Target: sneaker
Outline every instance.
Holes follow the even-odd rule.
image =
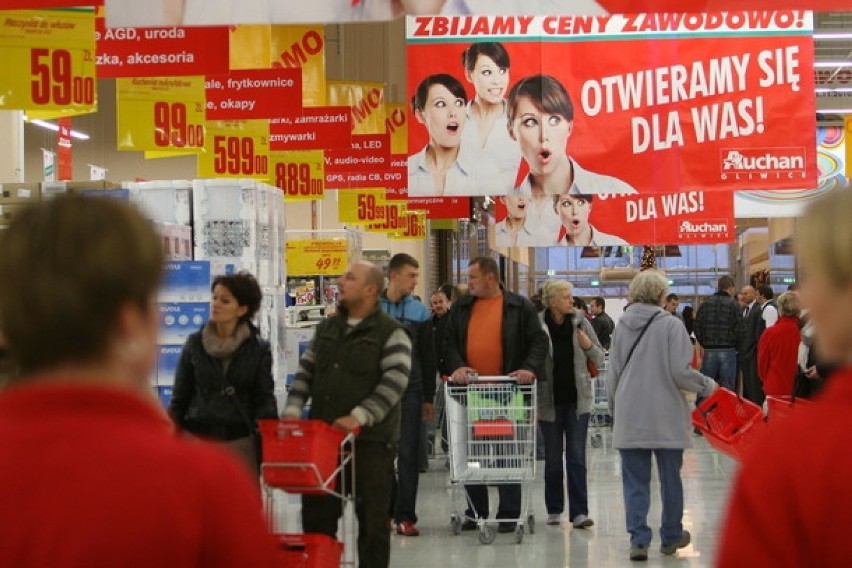
[[[396,529],[397,534],[404,536],[419,536],[420,532],[412,521],[403,521],[398,523]]]
[[[551,526],[560,525],[561,523],[561,515],[559,514],[549,514],[547,518],[546,523],[548,525],[553,525]]]
[[[679,541],[675,543],[666,545],[666,544],[661,545],[660,552],[665,555],[672,555],[676,553],[678,549],[683,548],[689,545],[691,541],[691,535],[688,530],[684,530]]]
[[[478,530],[478,524],[476,520],[470,519],[466,519],[461,526],[461,531],[471,531]]]
[[[585,515],[581,515],[576,516],[572,521],[572,527],[580,529],[588,528],[594,525],[594,521]]]
[[[629,557],[631,561],[647,561],[648,557],[648,547],[645,545],[631,545],[630,550]]]
[[[498,533],[510,533],[515,531],[516,527],[516,522],[500,522],[498,526]]]

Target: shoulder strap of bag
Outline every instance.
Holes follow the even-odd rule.
[[[623,373],[631,359],[634,352],[639,342],[651,324],[661,312],[656,312],[646,323],[641,330],[637,338],[634,342],[631,348],[623,366],[622,367],[622,373]]]

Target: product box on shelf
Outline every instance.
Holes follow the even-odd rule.
[[[135,203],[149,218],[156,222],[177,225],[190,225],[192,221],[192,183],[187,180],[158,180],[143,182],[126,182],[122,185],[129,191],[131,202]]]
[[[170,386],[174,385],[175,375],[183,348],[183,344],[177,345],[158,345],[157,366],[157,386]]]
[[[207,261],[171,261],[165,263],[163,281],[158,297],[159,302],[209,302],[211,293],[210,287],[212,282],[211,263]]]
[[[45,182],[41,183],[41,195],[42,199],[49,199],[57,195],[68,193],[79,193],[85,191],[102,190],[121,189],[121,185],[110,181],[100,180],[102,181],[79,181],[57,182]]]
[[[130,192],[126,189],[118,188],[116,189],[92,189],[82,190],[78,192],[81,195],[89,197],[107,197],[129,202],[130,200]]]
[[[8,226],[14,216],[21,210],[28,205],[24,203],[19,203],[15,204],[0,204],[0,227]]]
[[[189,335],[200,329],[210,316],[210,303],[158,303],[159,317],[159,335],[158,340],[160,344],[183,344]]]
[[[0,205],[13,204],[25,204],[39,201],[41,197],[40,185],[37,183],[0,183]]]
[[[161,239],[164,255],[167,260],[186,261],[191,261],[193,252],[192,241],[192,228],[188,225],[181,225],[155,222],[154,227]]]

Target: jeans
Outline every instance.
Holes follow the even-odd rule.
[[[355,442],[356,471],[355,476],[356,498],[355,509],[358,521],[358,555],[360,566],[381,568],[389,566],[390,550],[390,532],[387,525],[387,513],[390,502],[390,486],[393,475],[393,461],[396,454],[395,445],[378,442]],[[302,495],[302,519],[304,532],[317,532],[336,538],[339,519],[342,513],[342,502],[338,497],[330,495],[309,495]],[[347,478],[348,486],[351,482],[351,467]]]
[[[587,433],[590,414],[586,413],[578,416],[576,406],[556,406],[554,422],[540,421],[545,447],[545,501],[548,514],[561,514],[564,510],[564,484],[567,471],[567,481],[569,508],[569,517],[571,521],[579,515],[588,515],[588,504],[586,454]]]
[[[701,373],[713,379],[722,387],[732,391],[736,393],[737,369],[737,353],[735,349],[705,349],[700,370]],[[696,407],[705,399],[699,395],[696,400]]]
[[[642,545],[649,546],[652,538],[652,532],[647,523],[647,517],[650,505],[651,460],[653,454],[656,458],[661,490],[662,508],[662,521],[660,531],[662,545],[671,545],[680,541],[683,531],[682,521],[683,513],[683,490],[680,473],[683,460],[683,449],[629,449],[620,450],[627,531],[630,535],[630,546]]]
[[[408,388],[403,395],[401,402],[401,412],[400,435],[397,463],[397,477],[393,484],[393,494],[389,516],[393,517],[395,522],[400,523],[404,521],[417,522],[417,517],[415,510],[419,479],[419,457],[421,430],[423,426],[422,418],[423,391],[418,388],[412,389]]]

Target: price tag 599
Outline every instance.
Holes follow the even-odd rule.
[[[252,176],[268,174],[269,166],[268,167],[269,157],[256,152],[256,146],[254,138],[250,136],[230,136],[218,135],[213,138],[214,170],[217,174],[241,175]]]

